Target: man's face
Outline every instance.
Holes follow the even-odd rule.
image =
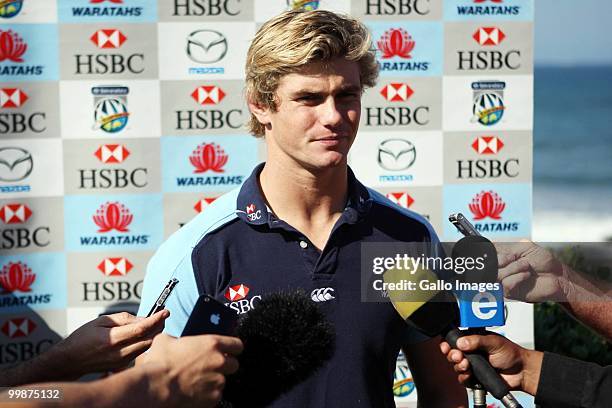
[[[346,163],[349,150],[355,138],[359,124],[361,108],[361,90],[359,70],[357,63],[341,59],[336,59],[324,66],[318,63],[309,65],[299,72],[286,75],[281,78],[276,92],[277,102],[277,111],[266,110],[263,116],[270,125],[266,133],[266,141],[268,145],[268,160],[288,160],[308,170],[322,170]]]

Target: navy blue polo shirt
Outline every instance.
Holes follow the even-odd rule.
[[[241,314],[255,307],[262,295],[283,290],[303,289],[316,301],[336,330],[336,351],[331,360],[308,379],[275,402],[274,407],[394,407],[392,384],[397,355],[401,347],[427,339],[424,335],[406,325],[390,303],[361,303],[360,260],[361,242],[432,242],[438,239],[425,218],[396,205],[380,194],[363,186],[349,169],[349,198],[345,209],[333,229],[325,248],[321,252],[299,231],[274,215],[267,207],[257,181],[264,164],[260,164],[241,187],[217,199],[204,211],[169,238],[159,249],[148,264],[139,315],[146,315],[168,279],[175,276],[180,282],[166,304],[171,313],[166,323],[166,332],[176,337],[180,334],[199,295],[209,294]]]

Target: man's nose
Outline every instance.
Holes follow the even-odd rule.
[[[334,126],[338,124],[342,121],[342,112],[340,111],[338,103],[331,96],[320,106],[321,112],[320,119],[323,125],[328,126]]]

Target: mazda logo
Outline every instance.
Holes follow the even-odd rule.
[[[379,166],[386,170],[393,171],[401,171],[410,168],[414,163],[416,159],[416,150],[414,145],[409,141],[402,139],[387,139],[379,144],[378,149],[378,162]]]
[[[189,34],[187,38],[187,46],[186,51],[189,58],[193,61],[199,63],[214,63],[223,59],[227,52],[228,47],[227,40],[224,35],[216,31],[210,30],[198,30]]]
[[[16,147],[4,147],[0,149],[0,181],[11,182],[20,181],[26,178],[31,174],[33,167],[33,160],[29,151]]]

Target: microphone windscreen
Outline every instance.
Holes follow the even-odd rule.
[[[246,407],[263,407],[268,405],[281,395],[307,378],[333,356],[335,345],[335,329],[326,319],[319,307],[302,291],[274,293],[263,297],[255,307],[241,318],[236,329],[236,335],[244,342],[244,351],[239,357],[240,368],[236,374],[228,376],[223,398],[235,408]]]

